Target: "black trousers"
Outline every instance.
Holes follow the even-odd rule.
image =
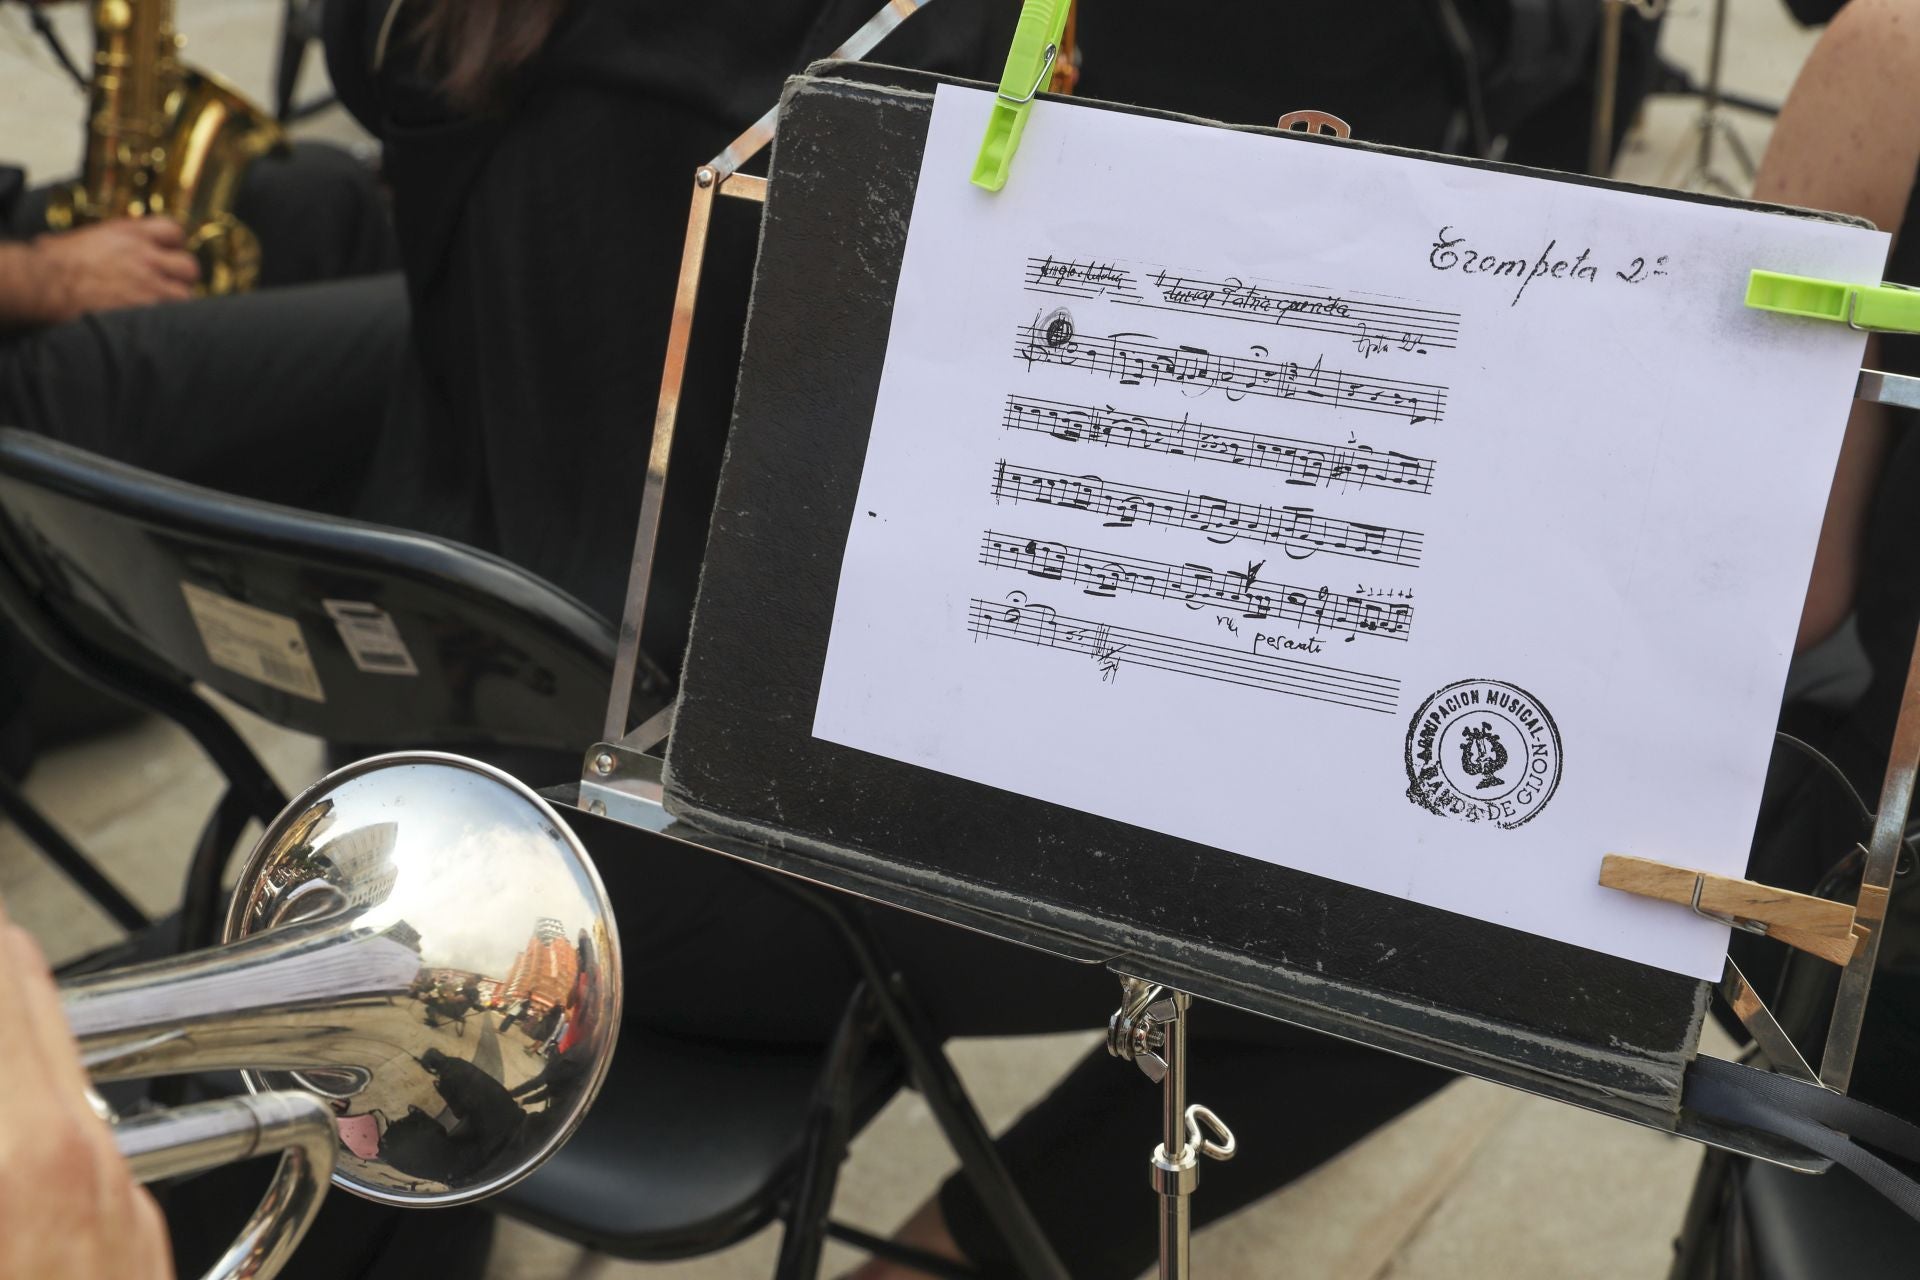
[[[389,275],[291,287],[237,296],[100,313],[31,333],[0,346],[0,425],[20,427],[170,477],[260,499],[345,515],[352,503],[385,409],[387,387],[406,338],[406,303],[399,277]]]
[[[826,1043],[857,979],[833,927],[762,872],[711,854],[648,843],[602,822],[580,824],[619,915],[626,979],[628,1019],[654,1030],[727,1041]],[[1218,1111],[1242,1144],[1232,1163],[1210,1165],[1192,1208],[1196,1226],[1221,1218],[1309,1171],[1446,1084],[1450,1073],[1220,1006],[1196,1003],[1191,1028],[1190,1097]],[[998,1140],[1010,1170],[1075,1280],[1128,1280],[1154,1261],[1158,1219],[1146,1167],[1159,1133],[1159,1090],[1134,1068],[1096,1049]],[[899,911],[863,906],[865,916],[938,1036],[1015,1036],[1101,1027],[1119,1000],[1119,985],[1104,969],[1058,959]],[[947,1223],[970,1258],[1004,1272],[1009,1262],[969,1185],[956,1174],[939,1192]]]

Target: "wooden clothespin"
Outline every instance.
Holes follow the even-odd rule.
[[[1677,867],[1634,856],[1607,853],[1603,859],[1599,882],[1602,886],[1687,907],[1699,914],[1743,930],[1765,935],[1835,964],[1846,965],[1858,944],[1853,906],[1713,873]]]
[[[971,179],[974,184],[995,192],[1003,188],[1035,96],[1044,88],[1059,56],[1071,0],[1025,0]]]

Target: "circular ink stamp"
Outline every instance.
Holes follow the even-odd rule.
[[[1075,334],[1073,319],[1070,312],[1064,308],[1059,308],[1047,315],[1041,326],[1044,340],[1049,347],[1056,348],[1064,347],[1072,342]]]
[[[1562,744],[1556,723],[1536,697],[1512,684],[1488,679],[1467,679],[1450,684],[1430,696],[1415,713],[1406,738],[1407,799],[1434,814],[1513,829],[1532,819],[1554,794],[1562,771]]]

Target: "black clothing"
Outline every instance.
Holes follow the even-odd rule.
[[[1858,608],[1862,640],[1875,667],[1876,684],[1867,701],[1881,705],[1884,728],[1889,740],[1916,628],[1920,623],[1920,530],[1915,529],[1916,507],[1914,495],[1920,492],[1920,434],[1914,430],[1915,416],[1908,412],[1894,438],[1878,489],[1867,535]],[[1885,274],[1889,281],[1920,286],[1920,176],[1918,172]],[[1920,336],[1888,335],[1881,338],[1880,368],[1892,372],[1920,377]]]
[[[343,103],[387,145],[386,159],[413,305],[415,356],[406,373],[365,515],[487,547],[559,584],[611,618],[620,614],[694,171],[776,101],[784,78],[836,47],[878,8],[874,0],[773,4],[741,0],[685,5],[578,0],[495,112],[470,118],[445,107],[412,60],[403,13],[380,71],[372,70],[385,0],[347,0],[326,6],[328,64]],[[722,200],[715,212],[668,493],[647,647],[677,670],[721,456],[751,272],[757,210]],[[938,0],[882,45],[878,58],[977,75],[1003,59],[1018,4]]]
[[[486,1273],[496,1220],[483,1204],[419,1211],[376,1204],[336,1188],[330,1191],[309,1233],[279,1273],[279,1280],[480,1280]],[[265,1192],[274,1161],[259,1159],[219,1167],[160,1192],[172,1246],[175,1275],[183,1280],[204,1275],[229,1247],[240,1225]],[[389,1125],[388,1136],[417,1132],[424,1123],[445,1143],[444,1133],[436,1122],[402,1116]]]
[[[261,274],[256,288],[264,289],[398,272],[400,262],[399,248],[387,203],[368,167],[347,151],[321,143],[295,142],[287,151],[262,157],[250,166],[236,201],[236,215],[258,234],[262,243]]]
[[[1586,0],[1376,0],[1365,6],[1242,5],[1209,17],[1207,40],[1181,39],[1162,0],[1105,0],[1080,8],[1077,31],[1085,62],[1078,92],[1090,97],[1178,111],[1208,119],[1269,126],[1288,111],[1311,108],[1338,114],[1365,141],[1483,157],[1498,151],[1514,163],[1585,171],[1601,6]],[[1628,15],[1624,29],[1615,147],[1651,84],[1658,24]]]
[[[1833,20],[1844,6],[1846,0],[1786,0],[1786,6],[1798,22],[1808,27],[1823,25]]]
[[[1464,118],[1466,65],[1451,44],[1436,0],[1371,0],[1362,16],[1344,5],[1247,5],[1209,14],[1203,38],[1189,35],[1172,9],[1159,0],[1104,0],[1080,6],[1076,33],[1085,58],[1078,92],[1088,97],[1153,107],[1231,123],[1273,126],[1281,114],[1313,108],[1340,116],[1366,141],[1453,152],[1469,145]],[[1507,0],[1462,0],[1456,7],[1473,60],[1483,68],[1493,61],[1507,34]]]
[[[1592,127],[1596,102],[1598,21],[1587,35],[1572,76],[1562,88],[1513,126],[1504,158],[1517,164],[1584,173],[1590,161]],[[1621,40],[1609,150],[1616,164],[1623,144],[1646,98],[1653,92],[1662,75],[1657,45],[1665,14],[1648,20],[1631,8],[1621,13]],[[1587,12],[1597,15],[1602,6],[1594,5]]]

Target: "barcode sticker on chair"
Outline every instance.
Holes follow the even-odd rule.
[[[418,670],[391,616],[373,604],[359,601],[323,600],[323,605],[334,623],[358,670],[366,673],[394,675],[417,676]]]
[[[319,703],[326,698],[311,656],[296,619],[231,599],[183,580],[182,591],[209,659],[217,666],[263,684]]]

